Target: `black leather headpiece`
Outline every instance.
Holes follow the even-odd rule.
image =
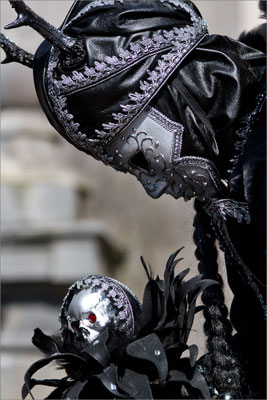
[[[208,158],[215,163],[223,177],[235,148],[236,133],[251,109],[250,100],[258,91],[257,82],[261,77],[262,53],[226,37],[208,34],[206,23],[191,1],[179,0],[76,0],[59,31],[53,27],[33,12],[23,1],[9,0],[18,13],[18,18],[8,28],[30,25],[46,38],[33,57],[21,49],[10,51],[7,58],[11,58],[18,52],[17,60],[27,65],[33,62],[35,84],[39,100],[51,124],[70,142],[76,147],[107,163],[108,159],[105,153],[105,146],[116,137],[150,104],[170,119],[182,124],[185,130],[182,154]]]
[[[34,63],[35,79],[38,96],[51,122],[64,137],[79,148],[101,159],[102,147],[125,128],[147,105],[185,58],[196,46],[207,32],[206,24],[193,6],[181,1],[173,0],[148,2],[144,0],[129,1],[125,0],[108,0],[104,1],[77,1],[62,26],[64,33],[71,37],[78,37],[83,44],[85,51],[84,58],[75,65],[68,66],[68,60],[62,57],[62,52],[49,46],[45,41],[37,51]]]

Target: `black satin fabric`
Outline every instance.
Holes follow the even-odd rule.
[[[74,5],[71,13],[63,25],[71,24],[64,31],[71,36],[83,35],[87,37],[91,37],[128,36],[135,33],[161,29],[169,29],[175,26],[179,27],[191,24],[190,17],[184,10],[180,9],[174,8],[172,4],[162,3],[156,0],[152,2],[144,0],[125,0],[121,3],[117,3],[114,5],[107,5],[96,11],[94,9],[84,14],[78,19],[72,21],[82,9],[93,1],[79,1]],[[186,2],[194,11],[198,16],[202,16],[199,11],[192,2]]]
[[[249,113],[255,102],[256,96],[262,89],[262,83],[265,61],[264,54],[241,43],[225,36],[215,35],[210,35],[205,38],[186,60],[158,95],[156,107],[171,119],[176,120],[184,125],[187,131],[184,137],[182,155],[198,156],[211,159],[219,170],[222,180],[226,177],[231,165],[229,161],[234,156],[234,144],[237,139],[235,133],[239,127],[240,120]],[[219,155],[217,156],[207,148],[201,139],[201,132],[206,129],[202,122],[197,117],[193,110],[179,92],[178,82],[181,81],[193,98],[201,107],[214,129],[219,149]]]

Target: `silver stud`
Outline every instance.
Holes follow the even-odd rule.
[[[158,159],[156,159],[156,163],[159,163],[161,161]]]
[[[110,386],[112,391],[114,391],[118,388],[117,387],[115,384],[111,383]]]
[[[124,135],[123,137],[122,135],[121,140],[124,141],[125,139]]]
[[[157,148],[158,148],[160,143],[158,142],[160,141],[156,141],[155,146]]]
[[[147,180],[147,184],[151,184],[151,180]]]
[[[196,171],[194,170],[192,170],[191,174],[194,175],[195,175]]]
[[[137,128],[134,127],[133,129],[132,127],[132,131],[135,132],[137,131]]]
[[[158,184],[154,184],[154,187],[157,188],[158,188]]]
[[[118,148],[117,150],[116,148],[115,153],[118,154],[119,152]]]
[[[161,354],[160,350],[155,350],[155,352],[154,352],[156,356],[159,356]]]

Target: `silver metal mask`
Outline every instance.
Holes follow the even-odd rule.
[[[77,339],[81,339],[88,343],[94,342],[103,330],[108,327],[118,336],[133,337],[137,329],[136,322],[141,312],[141,305],[138,299],[132,291],[120,282],[105,276],[95,275],[90,275],[71,286],[63,302],[60,319],[61,323],[61,328],[67,327],[73,331]]]
[[[181,152],[183,139],[184,127],[179,123],[172,121],[154,108],[148,108],[144,112],[106,147],[107,154],[111,161],[110,164],[116,169],[119,167],[122,171],[131,173],[139,180],[150,197],[154,198],[158,198],[164,193],[169,194],[175,198],[183,197],[188,200],[196,196],[200,198],[211,198],[216,195],[221,188],[221,182],[215,166],[212,162],[204,158],[187,156],[181,157]]]

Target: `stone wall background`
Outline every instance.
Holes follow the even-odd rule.
[[[1,117],[2,147],[2,188],[1,192],[2,248],[1,264],[2,286],[2,315],[1,400],[19,399],[25,370],[39,355],[30,343],[33,330],[37,326],[47,333],[54,333],[58,328],[57,316],[60,304],[68,286],[76,280],[91,273],[103,273],[121,280],[135,291],[141,299],[146,280],[140,261],[140,254],[151,264],[155,273],[162,275],[168,256],[179,247],[185,246],[182,255],[184,259],[176,269],[191,268],[191,273],[195,274],[197,269],[192,240],[192,224],[194,213],[191,202],[187,203],[164,196],[156,201],[149,198],[142,187],[133,177],[115,172],[77,150],[61,138],[51,127],[39,107],[33,87],[32,70],[17,64],[1,65],[2,112]],[[258,24],[257,1],[209,0],[197,0],[196,4],[209,24],[210,32],[224,34],[237,38],[240,32]],[[38,13],[54,25],[59,26],[73,1],[28,0],[28,4]],[[6,33],[10,38],[26,50],[34,52],[43,39],[30,28],[24,27]],[[16,14],[7,0],[1,0],[1,27],[14,19]],[[191,340],[198,341],[203,350],[200,319],[196,325]],[[47,390],[35,390],[36,399],[43,398]],[[54,371],[50,368],[43,376],[54,376]]]

